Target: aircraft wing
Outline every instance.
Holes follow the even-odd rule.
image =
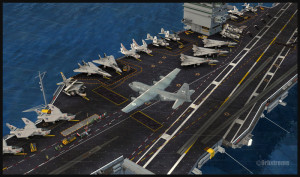
[[[212,53],[212,52],[205,51],[201,50],[196,51],[194,52],[194,56],[196,55],[200,56],[203,55],[208,55]]]
[[[175,68],[174,70],[164,77],[159,81],[152,86],[154,88],[158,89],[163,90],[167,87],[169,86],[172,81],[180,71],[180,69],[179,68]]]
[[[135,109],[140,106],[146,102],[150,101],[152,99],[158,95],[157,93],[153,92],[153,87],[152,87],[138,97],[125,107],[121,110],[126,113],[127,113]]]
[[[205,63],[205,61],[198,59],[200,60],[186,59],[183,61],[182,61],[181,65],[184,66],[192,65],[196,64],[200,64]]]
[[[75,72],[88,73],[90,73],[86,70],[88,69],[83,68],[85,69],[81,68],[78,68],[73,70]]]

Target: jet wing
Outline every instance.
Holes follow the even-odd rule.
[[[89,73],[86,68],[78,68],[73,70],[75,72],[85,73]]]
[[[163,90],[167,87],[169,86],[172,81],[180,71],[180,69],[179,68],[175,68],[174,70],[164,77],[159,81],[152,86],[151,89],[152,87],[158,89]]]
[[[205,61],[198,59],[200,60],[186,59],[182,61],[181,65],[184,66],[192,65],[205,63]]]
[[[200,50],[194,52],[194,56],[208,55],[213,53],[212,52],[204,51],[200,49]]]
[[[121,110],[126,113],[127,113],[135,109],[140,106],[146,102],[150,101],[152,99],[158,95],[158,93],[153,92],[153,87],[152,87],[138,97],[125,107]]]

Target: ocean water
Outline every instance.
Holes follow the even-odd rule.
[[[156,35],[161,28],[178,31],[183,29],[183,25],[180,21],[183,17],[183,3],[80,3],[3,3],[3,10],[3,135],[9,134],[9,130],[4,123],[9,123],[20,128],[24,126],[21,117],[25,117],[36,122],[36,114],[32,112],[26,113],[22,111],[44,103],[38,82],[38,71],[47,72],[43,80],[48,103],[52,99],[52,95],[57,88],[56,83],[61,82],[60,71],[67,77],[74,75],[73,70],[81,60],[90,61],[97,58],[98,54],[114,55],[116,59],[122,55],[119,51],[121,41],[128,49],[133,38],[141,45],[141,39],[146,39],[146,34]],[[285,101],[289,104],[285,107],[279,106],[266,116],[292,133],[288,134],[266,120],[260,120],[254,131],[253,146],[240,149],[226,149],[226,151],[255,173],[262,174],[277,174],[286,173],[293,174],[297,173],[297,99],[297,86],[294,86]],[[224,154],[218,154],[201,169],[207,174],[224,174],[237,173],[247,174],[249,173]],[[283,160],[289,161],[289,166],[256,166],[256,160]],[[232,3],[240,9],[243,3]],[[273,3],[263,3],[270,7]]]

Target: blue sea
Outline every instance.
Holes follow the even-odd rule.
[[[43,80],[48,103],[52,99],[52,95],[57,88],[56,83],[61,82],[60,71],[67,77],[74,75],[73,70],[81,60],[90,61],[97,58],[98,54],[114,55],[116,59],[122,55],[119,51],[121,41],[128,49],[133,38],[139,43],[146,38],[147,32],[154,36],[162,28],[176,31],[183,30],[183,25],[180,21],[183,17],[183,3],[178,3],[87,3],[3,3],[3,135],[9,134],[9,130],[4,123],[9,123],[20,128],[24,126],[21,118],[25,117],[36,122],[36,114],[32,112],[26,113],[22,111],[44,103],[43,97],[39,87],[38,71],[47,72]],[[297,125],[298,89],[296,84],[290,91],[289,95],[285,101],[289,104],[285,107],[279,106],[266,116],[289,131],[291,133],[287,133],[266,120],[261,119],[253,132],[253,146],[237,149],[226,148],[226,152],[236,159],[255,174],[297,174]],[[218,154],[202,168],[203,174],[250,174],[225,154]],[[271,161],[288,161],[289,165],[257,165],[258,160]],[[243,3],[232,3],[241,9]],[[264,3],[265,6],[271,6],[273,3]]]

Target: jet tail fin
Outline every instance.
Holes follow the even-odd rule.
[[[7,147],[7,144],[5,139],[3,139],[3,147]]]
[[[12,131],[14,131],[18,128],[8,123],[6,123],[6,126]]]
[[[161,32],[158,34],[164,34],[165,32],[163,28],[161,28]]]
[[[64,82],[65,81],[67,80],[65,76],[62,72],[60,72]]]
[[[198,47],[197,46],[193,44],[193,49],[192,47],[193,51],[197,51],[198,49]]]
[[[25,128],[36,128],[35,124],[33,122],[26,118],[22,118],[22,119],[25,124]]]
[[[133,39],[132,38],[133,44],[133,45],[137,47],[138,46],[137,42]]]
[[[142,39],[143,46],[146,47],[147,47],[147,43],[143,40]]]
[[[121,51],[124,51],[122,52],[126,51],[127,51],[127,50],[121,42]]]

